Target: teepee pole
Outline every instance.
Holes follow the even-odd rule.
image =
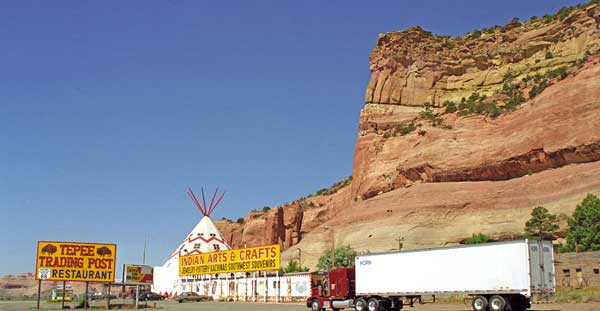
[[[223,198],[226,192],[225,190],[221,195],[216,202],[209,211],[209,215],[212,214],[212,213],[214,210],[216,208]]]
[[[211,199],[210,203],[208,207],[208,215],[210,215],[210,213],[213,209],[213,206],[214,200],[216,196],[218,191],[218,187],[217,187]]]
[[[205,209],[206,207],[206,202],[204,193],[203,188],[203,187],[201,188],[202,196]],[[207,216],[209,215],[205,214],[203,215]]]

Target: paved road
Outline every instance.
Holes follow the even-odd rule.
[[[309,311],[304,305],[296,304],[277,304],[219,302],[185,303],[180,304],[173,301],[162,301],[157,303],[158,310],[163,311],[205,311],[303,311]],[[534,311],[596,311],[600,310],[600,303],[588,303],[584,304],[556,304],[536,305],[531,309]],[[433,304],[418,305],[414,308],[406,307],[405,310],[424,311],[466,311],[472,309],[461,304],[446,304],[437,303]],[[0,301],[0,311],[26,311],[31,308],[36,306],[36,301]],[[42,303],[42,310],[60,310],[60,304],[54,304]],[[94,302],[93,305],[105,305],[101,302]],[[154,305],[151,301],[148,305]],[[155,309],[144,309],[150,311]],[[353,309],[346,309],[349,311]]]

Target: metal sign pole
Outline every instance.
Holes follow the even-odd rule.
[[[88,296],[89,282],[85,282],[85,292],[84,305],[84,309],[87,310],[88,308]]]
[[[138,309],[139,299],[139,285],[136,285],[135,302],[135,309]]]
[[[277,293],[276,296],[276,303],[278,304],[280,301],[280,286],[281,288],[279,270],[277,270],[276,273],[277,285],[276,289]]]
[[[111,292],[111,284],[109,284],[111,283],[107,284],[107,307],[106,305],[107,310],[110,310],[110,306]]]
[[[40,304],[41,286],[42,280],[40,279],[38,283],[38,287],[37,302],[37,310],[41,309],[40,308]]]
[[[66,285],[66,281],[63,281],[62,299],[62,304],[61,309],[64,309],[65,305],[64,306],[65,301]]]

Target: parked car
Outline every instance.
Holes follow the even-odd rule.
[[[194,302],[205,301],[209,300],[207,296],[202,296],[194,292],[184,292],[174,298],[174,300],[178,301],[179,303],[186,302],[191,301],[189,302]]]
[[[144,301],[163,300],[166,298],[164,296],[157,293],[151,292],[143,292],[139,294],[139,300]]]

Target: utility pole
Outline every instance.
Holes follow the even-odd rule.
[[[332,228],[331,230],[331,240],[332,246],[331,263],[331,269],[332,271],[335,267],[334,268],[335,258],[335,238],[334,233]]]
[[[301,257],[301,250],[302,249],[298,248],[299,268],[302,269],[302,267],[301,262],[302,264]]]
[[[329,231],[331,236],[330,235],[331,241],[331,270],[333,270],[335,265],[335,237],[333,227],[325,226],[325,228],[324,229]]]
[[[147,244],[147,238],[145,238],[144,243],[143,256],[142,260],[142,264],[145,265],[146,252]]]

